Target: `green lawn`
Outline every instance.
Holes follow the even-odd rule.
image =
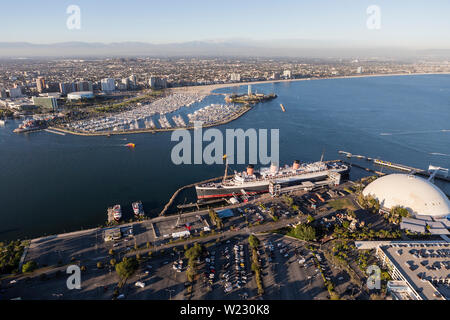
[[[329,201],[328,204],[330,206],[336,210],[340,210],[345,209],[355,210],[357,209],[352,203],[349,199],[345,198],[346,199],[340,199]]]

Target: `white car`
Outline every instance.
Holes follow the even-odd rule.
[[[145,284],[143,282],[139,281],[135,283],[136,288],[137,287],[144,288],[145,286]]]

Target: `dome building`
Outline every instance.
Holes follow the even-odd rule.
[[[379,201],[381,209],[389,210],[394,207],[399,206],[405,208],[413,215],[426,215],[435,218],[441,218],[450,215],[450,202],[446,195],[435,185],[429,181],[413,175],[401,174],[392,174],[381,177],[369,184],[363,191],[364,196],[370,195]]]

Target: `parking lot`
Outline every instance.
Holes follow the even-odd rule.
[[[261,237],[262,246],[260,249],[260,255],[263,268],[263,282],[265,290],[264,298],[276,300],[300,300],[327,299],[328,293],[319,272],[314,263],[311,252],[305,248],[301,242],[282,237],[278,235],[272,235]]]

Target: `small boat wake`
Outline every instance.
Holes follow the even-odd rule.
[[[423,131],[414,131],[400,132],[396,132],[390,133],[388,132],[380,133],[381,136],[385,136],[400,135],[405,135],[424,134],[437,133],[446,132],[450,132],[450,129],[443,129],[441,130]]]
[[[439,156],[441,156],[450,157],[450,154],[438,153],[430,153],[430,155]]]

